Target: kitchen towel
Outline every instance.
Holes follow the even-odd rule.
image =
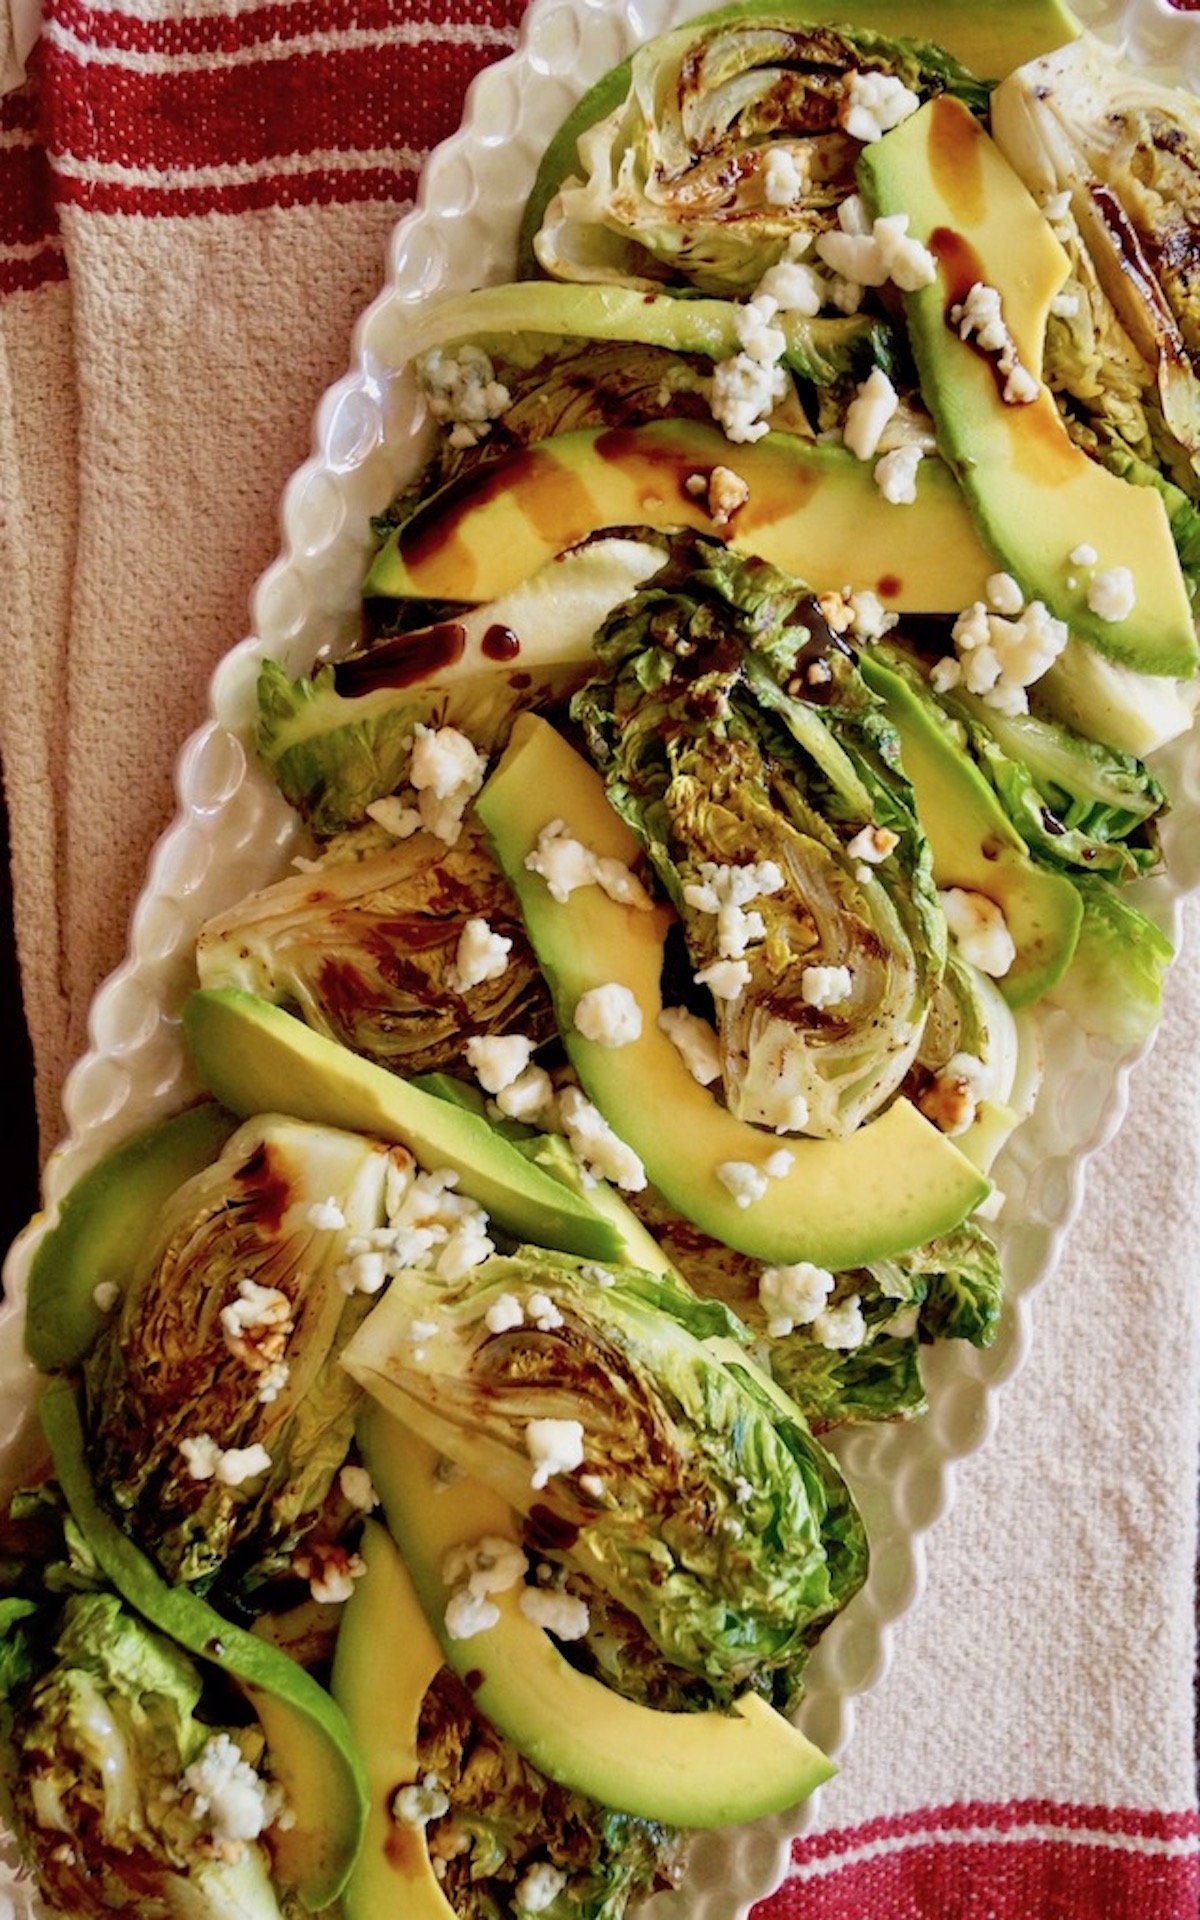
[[[50,0],[30,79],[0,102],[0,556],[5,666],[0,738],[12,826],[17,924],[47,1147],[58,1135],[62,1074],[84,1045],[90,994],[122,955],[128,917],[154,838],[171,815],[173,754],[201,717],[211,668],[245,628],[248,591],[275,549],[278,494],[308,447],[314,403],[344,365],[352,322],[378,286],[391,223],[411,201],[426,150],[456,125],[471,75],[516,44],[522,0]],[[1200,1133],[1198,916],[1176,974],[1160,1043],[1135,1080],[1127,1126],[1097,1160],[1062,1269],[1036,1300],[1032,1359],[1002,1394],[998,1432],[960,1468],[958,1503],[930,1536],[928,1591],[897,1633],[891,1671],[859,1706],[857,1735],[782,1888],[758,1920],[1191,1920],[1200,1898],[1200,1848],[1192,1767],[1192,1581],[1197,1440]]]

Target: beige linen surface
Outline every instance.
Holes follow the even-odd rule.
[[[277,497],[307,447],[319,392],[343,368],[351,322],[378,283],[392,210],[378,204],[152,220],[67,210],[63,230],[72,279],[11,297],[0,310],[0,444],[5,640],[3,743],[14,834],[18,927],[47,1145],[58,1135],[57,1096],[65,1066],[82,1047],[89,996],[123,952],[126,924],[152,842],[171,811],[171,768],[178,744],[200,720],[210,668],[246,627],[248,591],[275,548]],[[861,1708],[856,1744],[822,1811],[826,1824],[947,1800],[1039,1796],[1160,1808],[1191,1806],[1190,1613],[1196,1420],[1200,1109],[1194,1018],[1200,987],[1193,937],[1156,1053],[1136,1079],[1130,1123],[1094,1166],[1086,1206],[1059,1277],[1038,1297],[1032,1362],[1003,1395],[998,1434],[962,1469],[959,1503],[931,1540],[929,1595],[899,1634],[892,1673]]]

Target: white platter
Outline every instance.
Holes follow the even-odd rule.
[[[313,454],[288,483],[282,506],[283,552],[259,582],[253,601],[254,636],[234,649],[213,677],[210,718],[184,747],[177,770],[178,814],[156,847],[131,926],[127,960],[96,993],[90,1020],[91,1049],[70,1074],[63,1101],[70,1134],[48,1162],[44,1182],[47,1212],[18,1240],[5,1266],[6,1305],[0,1310],[0,1488],[15,1484],[29,1459],[35,1374],[22,1353],[21,1327],[30,1260],[52,1211],[72,1183],[121,1137],[185,1104],[197,1091],[182,1053],[177,1011],[194,980],[192,945],[203,919],[286,870],[297,829],[292,815],[248,757],[258,662],[264,652],[303,672],[321,647],[341,648],[357,634],[358,587],[371,546],[369,518],[421,464],[427,435],[403,366],[406,319],[425,297],[510,277],[520,213],[545,143],[585,87],[642,40],[702,9],[699,0],[533,0],[516,53],[484,71],[469,91],[462,129],[428,160],[416,209],[394,232],[387,285],[356,327],[350,372],[326,393],[317,412]],[[1079,1201],[1086,1159],[1114,1133],[1125,1111],[1130,1054],[1080,1036],[1060,1014],[1045,1020],[1046,1087],[996,1169],[999,1186],[1014,1196],[998,1224],[1009,1298],[998,1342],[984,1354],[952,1342],[923,1353],[931,1410],[919,1423],[851,1432],[836,1444],[873,1539],[869,1583],[823,1637],[812,1664],[802,1726],[827,1751],[844,1754],[853,1730],[855,1698],[886,1671],[894,1629],[924,1584],[925,1534],[953,1498],[955,1462],[985,1442],[995,1418],[996,1390],[1020,1364],[1028,1344],[1030,1294],[1049,1274]],[[696,1840],[684,1889],[643,1906],[646,1920],[738,1920],[783,1877],[791,1838],[812,1821],[813,1803],[799,1813]],[[1169,871],[1138,887],[1139,902],[1165,926],[1177,926],[1181,896],[1200,882],[1200,738],[1193,736],[1159,758],[1174,806],[1163,837]],[[1076,11],[1109,38],[1124,38],[1133,62],[1200,86],[1200,23],[1159,0],[1081,0]],[[0,1851],[0,1920],[22,1920],[38,1911],[27,1881]]]

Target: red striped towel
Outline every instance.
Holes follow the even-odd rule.
[[[388,228],[411,199],[426,150],[456,125],[469,78],[515,43],[522,0],[191,0],[51,0],[32,81],[0,104],[0,552],[7,588],[2,746],[13,824],[18,930],[49,1138],[64,1065],[81,1048],[90,993],[123,951],[126,921],[153,839],[170,814],[172,755],[200,715],[209,671],[244,626],[248,590],[274,550],[276,499],[308,444],[314,402],[343,365],[351,324],[379,282]],[[863,1703],[844,1767],[763,1920],[1191,1920],[1200,1900],[1200,1849],[1192,1771],[1190,1606],[1198,1385],[1197,1301],[1200,1108],[1188,1014],[1200,983],[1194,963],[1177,977],[1171,1013],[1118,1145],[1105,1155],[1065,1266],[1040,1299],[1032,1362],[1004,1392],[999,1433],[962,1469],[960,1501],[931,1537],[929,1591],[898,1632],[891,1673]]]

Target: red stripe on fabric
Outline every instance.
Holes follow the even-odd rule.
[[[116,66],[92,66],[48,42],[46,48],[47,143],[52,153],[176,174],[203,164],[274,159],[284,155],[431,146],[455,129],[468,83],[493,57],[494,49],[425,43],[412,47],[379,47],[267,59],[249,66],[147,74]]]
[[[31,245],[57,234],[58,226],[54,205],[51,175],[45,153],[35,144],[0,148],[0,246]]]
[[[829,1874],[785,1883],[778,1893],[754,1909],[754,1920],[1086,1920],[1195,1920],[1200,1884],[1200,1860],[1156,1857],[1095,1845],[1013,1840],[999,1843],[932,1843],[906,1848],[880,1858],[832,1869]]]
[[[27,132],[37,132],[39,120],[39,109],[37,95],[33,86],[29,82],[20,88],[0,97],[0,130],[6,133]]]
[[[0,98],[0,129],[13,143],[0,146],[0,247],[31,246],[57,235],[58,226],[50,168],[39,135],[39,99],[35,81],[29,80],[21,87]]]
[[[149,187],[85,181],[61,174],[58,179],[59,200],[98,213],[161,217],[165,216],[232,215],[272,208],[345,205],[372,201],[394,207],[398,214],[411,205],[419,175],[411,169],[315,169],[294,175],[271,175],[232,187]]]
[[[66,279],[68,274],[67,264],[61,247],[52,244],[34,256],[18,261],[10,261],[0,258],[0,297],[23,291],[32,291],[42,285]]]
[[[793,1861],[797,1864],[824,1859],[884,1840],[906,1836],[984,1828],[1006,1831],[1034,1824],[1068,1830],[1168,1840],[1200,1837],[1200,1815],[1193,1811],[1168,1812],[1130,1808],[1118,1808],[1031,1799],[999,1803],[963,1802],[892,1816],[882,1816],[852,1828],[834,1829],[798,1839],[793,1846]]]
[[[106,9],[92,9],[81,0],[51,0],[46,16],[97,48],[139,53],[228,53],[246,47],[288,43],[315,33],[370,31],[382,33],[399,24],[475,26],[486,29],[516,28],[525,10],[525,0],[438,0],[418,12],[408,0],[285,0],[241,13],[147,20]]]

